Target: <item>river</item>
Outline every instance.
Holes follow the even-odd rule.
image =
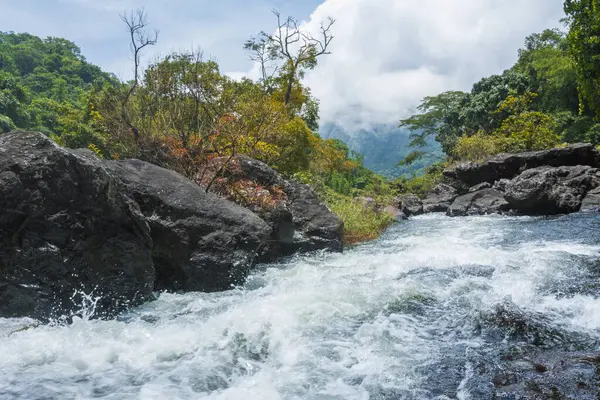
[[[441,215],[425,215],[394,226],[379,240],[349,249],[343,254],[316,254],[295,257],[284,263],[259,267],[243,287],[220,293],[161,294],[158,299],[110,321],[91,320],[92,304],[83,305],[81,315],[68,322],[37,326],[28,319],[0,319],[0,399],[186,399],[297,400],[486,399],[496,390],[479,366],[502,363],[501,352],[515,346],[536,346],[536,354],[570,350],[600,352],[600,214],[574,214],[568,216],[545,218],[485,216],[450,219]],[[498,315],[510,308],[534,322],[514,325],[507,331],[505,318],[498,324]],[[582,384],[594,385],[594,377],[588,376]]]

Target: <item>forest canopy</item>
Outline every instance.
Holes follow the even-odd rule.
[[[501,74],[483,78],[474,84],[470,92],[450,91],[433,96],[425,97],[417,108],[418,113],[400,121],[400,126],[408,128],[412,133],[412,146],[418,148],[424,144],[427,138],[435,138],[450,160],[478,161],[498,153],[547,149],[564,144],[579,142],[588,142],[596,145],[600,144],[600,68],[598,62],[600,51],[600,13],[594,0],[566,0],[563,6],[567,17],[563,20],[566,29],[549,29],[528,36],[518,54],[517,62]]]
[[[303,30],[299,21],[274,11],[274,34],[261,33],[240,44],[240,51],[246,51],[249,58],[260,65],[261,75],[257,80],[235,80],[223,73],[217,63],[196,50],[173,52],[148,64],[142,61],[148,50],[160,40],[158,31],[152,30],[143,9],[120,15],[128,34],[122,39],[129,41],[134,79],[124,82],[88,62],[74,43],[60,38],[41,38],[28,34],[0,32],[0,133],[18,129],[41,131],[61,145],[74,148],[87,148],[106,159],[139,158],[179,172],[200,184],[199,172],[215,158],[230,160],[236,155],[243,154],[262,161],[289,178],[312,184],[324,199],[340,214],[348,215],[350,230],[355,223],[357,231],[351,234],[356,238],[376,236],[391,220],[359,211],[351,198],[360,196],[391,197],[391,190],[384,178],[363,167],[363,158],[338,139],[323,139],[319,134],[319,102],[302,82],[305,73],[317,67],[319,59],[329,54],[336,20],[326,19],[315,35]]]

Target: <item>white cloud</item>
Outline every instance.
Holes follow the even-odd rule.
[[[51,2],[36,0],[0,0],[4,30],[27,31],[40,36],[59,36],[75,41],[89,60],[125,79],[132,76],[126,31],[117,14],[142,6],[146,7],[150,27],[160,29],[159,44],[145,53],[144,62],[152,61],[157,55],[200,46],[207,58],[215,58],[227,74],[238,79],[245,75],[255,77],[258,70],[242,73],[252,66],[242,48],[244,41],[261,30],[273,28],[274,20],[269,8],[283,7],[282,13],[303,16],[314,10],[306,26],[312,30],[318,29],[318,22],[331,15],[337,19],[334,29],[333,54],[321,58],[318,68],[307,75],[306,81],[320,100],[322,120],[358,124],[395,122],[411,112],[422,97],[453,89],[468,90],[474,81],[493,73],[498,73],[512,65],[516,59],[517,51],[528,34],[557,26],[562,15],[562,0],[327,0],[317,7],[318,0],[289,1],[285,0],[129,0],[58,0]]]
[[[318,29],[318,22],[329,16],[336,18],[332,54],[321,58],[318,68],[307,75],[306,82],[321,102],[321,122],[335,122],[347,125],[395,122],[411,113],[422,97],[453,89],[468,90],[476,80],[493,73],[500,73],[516,61],[517,52],[528,34],[557,26],[562,15],[562,1],[557,0],[328,0],[314,11],[306,26],[310,31]]]

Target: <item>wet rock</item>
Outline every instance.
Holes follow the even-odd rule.
[[[486,344],[467,351],[467,369],[466,378],[462,385],[468,394],[474,398],[519,399],[569,399],[596,400],[600,394],[600,354],[598,350],[598,340],[584,333],[574,333],[554,324],[548,316],[523,310],[507,299],[495,307],[493,311],[482,318],[481,336]],[[474,394],[484,387],[486,393],[478,397]]]
[[[28,317],[44,319],[71,313],[79,308],[83,299],[78,293],[86,293],[101,298],[96,305],[96,316],[112,316],[128,306],[139,304],[151,298],[155,273],[151,252],[153,246],[148,224],[135,201],[126,194],[120,181],[104,162],[88,151],[62,149],[41,133],[27,132],[14,132],[0,136],[0,317]]]
[[[456,179],[470,186],[483,182],[493,183],[501,179],[511,179],[526,170],[543,166],[557,167],[582,165],[595,167],[600,166],[600,153],[592,144],[574,144],[563,148],[513,154],[500,154],[482,163],[464,163],[445,170],[444,175],[452,179]]]
[[[541,167],[527,170],[515,178],[507,185],[505,197],[512,208],[521,213],[532,215],[546,215],[567,213],[579,211],[586,193],[600,185],[600,170],[587,166],[579,166],[565,167]]]
[[[531,345],[538,349],[575,349],[593,346],[596,342],[588,336],[582,333],[566,332],[553,324],[549,317],[540,313],[526,312],[509,300],[506,300],[495,306],[491,313],[481,317],[481,327],[482,336],[496,340],[504,340]]]
[[[264,220],[272,229],[272,236],[267,246],[262,247],[260,257],[262,261],[269,261],[298,252],[304,252],[324,249],[334,251],[343,251],[343,222],[324,205],[310,186],[286,180],[278,173],[264,163],[245,156],[236,156],[230,160],[223,158],[216,158],[200,172],[196,180],[201,186],[210,187],[210,191],[229,199],[251,210]]]
[[[420,198],[413,194],[406,194],[394,198],[394,205],[404,213],[408,217],[423,214],[423,203]]]
[[[596,187],[598,188],[593,189],[586,194],[582,201],[580,211],[595,211],[597,212],[600,208],[600,187]]]
[[[448,209],[446,214],[451,217],[471,215],[499,214],[509,210],[510,208],[509,204],[504,198],[503,193],[491,188],[486,188],[457,197]]]
[[[270,232],[268,225],[252,212],[204,190],[191,181],[175,172],[138,160],[125,160],[109,163],[112,170],[125,184],[127,192],[138,203],[150,226],[153,243],[152,256],[156,270],[155,290],[216,291],[228,289],[244,280],[255,260],[256,253],[267,242]]]
[[[472,365],[479,366],[467,380],[465,386],[470,394],[475,398],[519,399],[548,399],[597,400],[600,393],[600,381],[598,373],[600,354],[595,352],[575,351],[540,351],[534,348],[524,349],[510,345],[509,349],[501,350],[496,357],[485,356],[471,360]],[[491,396],[481,397],[475,397],[474,390],[485,386],[489,387]]]
[[[446,212],[456,197],[458,197],[458,192],[454,187],[444,184],[438,184],[432,191],[423,202],[423,210],[425,213],[438,212]]]
[[[482,265],[472,264],[470,265],[465,265],[458,268],[463,274],[467,275],[480,277],[491,278],[495,271],[495,267],[490,265]]]

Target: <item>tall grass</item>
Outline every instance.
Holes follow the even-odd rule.
[[[344,240],[346,244],[354,244],[375,239],[387,228],[395,221],[393,217],[384,212],[378,211],[371,207],[365,206],[362,202],[357,199],[335,193],[328,193],[326,201],[331,210],[343,220],[344,224]]]

